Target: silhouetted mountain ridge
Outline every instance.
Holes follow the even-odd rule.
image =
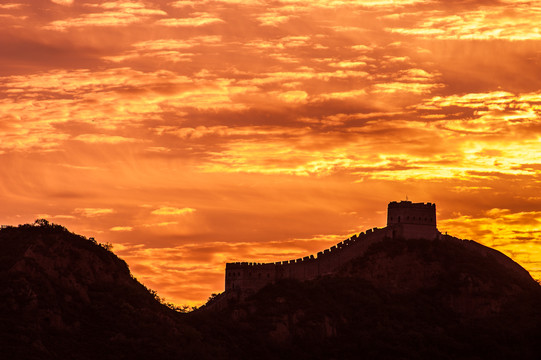
[[[272,359],[276,358],[317,359],[510,359],[538,359],[541,349],[538,340],[541,336],[540,287],[523,268],[501,253],[473,242],[447,237],[440,241],[416,240],[386,240],[372,245],[363,256],[347,263],[336,274],[305,282],[289,280],[268,285],[249,298],[239,300],[231,293],[220,294],[199,310],[188,314],[178,313],[160,303],[155,295],[131,276],[128,266],[105,246],[70,232],[58,225],[39,223],[0,230],[0,346],[3,356],[12,359],[177,359],[182,358],[207,359]]]
[[[294,353],[296,358],[345,359],[364,358],[379,359],[539,359],[541,331],[541,288],[523,268],[501,253],[474,242],[461,240],[447,236],[442,241],[420,240],[386,240],[372,245],[364,255],[346,264],[337,274],[306,282],[288,280],[267,286],[253,296],[239,302],[226,296],[216,301],[230,303],[219,311],[225,324],[232,320],[235,326],[229,330],[238,334],[237,338],[244,340],[237,350],[247,358],[259,348],[266,348],[267,358],[277,358]]]
[[[181,326],[178,320],[179,314],[159,303],[151,292],[132,277],[127,264],[104,246],[68,231],[60,225],[41,224],[41,226],[25,225],[0,230],[0,346],[3,356],[12,359],[122,359],[174,358],[191,353],[188,342],[197,342],[198,333],[188,326]]]

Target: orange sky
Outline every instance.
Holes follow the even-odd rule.
[[[541,1],[481,0],[363,0],[215,0],[143,1],[14,0],[0,5],[0,223],[17,225],[43,217],[81,234],[114,244],[114,251],[128,262],[135,277],[173,303],[199,305],[213,292],[223,292],[226,261],[276,261],[312,254],[367,228],[385,226],[387,202],[402,199],[437,203],[439,229],[459,237],[473,239],[506,253],[530,271],[536,279],[541,277]]]

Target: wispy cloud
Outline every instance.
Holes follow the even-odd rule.
[[[152,211],[151,213],[155,215],[183,215],[190,214],[196,211],[195,209],[187,207],[183,208],[167,207],[162,207],[160,208]]]
[[[130,142],[139,141],[132,138],[128,138],[114,135],[112,136],[100,134],[85,134],[76,136],[74,140],[90,143],[114,144]]]
[[[133,229],[133,227],[131,226],[115,226],[109,229],[112,231],[121,231],[119,232],[132,231]]]
[[[82,215],[86,217],[92,217],[106,215],[115,213],[114,212],[114,210],[110,208],[75,208],[74,213]]]
[[[50,0],[54,3],[61,5],[72,5],[74,2],[74,0]]]
[[[223,20],[212,15],[208,13],[193,13],[191,17],[183,18],[167,18],[159,20],[155,23],[158,25],[173,27],[198,27],[218,23],[224,22]]]
[[[43,28],[47,30],[66,31],[71,28],[100,27],[113,27],[126,26],[136,23],[140,23],[152,17],[168,15],[167,13],[158,9],[148,8],[141,2],[119,1],[115,2],[107,2],[100,4],[88,4],[87,7],[95,12],[85,13],[78,17],[69,18],[62,20],[54,20]],[[57,0],[56,3],[63,5],[71,5],[74,1],[66,0]]]
[[[229,260],[272,260],[306,255],[322,249],[350,233],[385,224],[386,203],[408,194],[413,200],[437,202],[441,229],[497,246],[541,278],[537,211],[541,206],[541,125],[541,77],[540,0],[465,1],[399,0],[358,1],[252,0],[126,0],[97,2],[35,0],[0,4],[0,161],[1,223],[33,221],[41,213],[77,232],[111,243],[128,260],[135,275],[175,301],[197,303],[223,288],[223,265]]]
[[[499,6],[480,6],[476,9],[465,9],[460,12],[445,12],[440,10],[434,11],[395,14],[387,16],[388,19],[396,19],[400,23],[406,20],[410,23],[413,21],[415,25],[407,27],[396,26],[386,29],[394,33],[446,40],[488,40],[495,39],[518,40],[537,40],[541,38],[541,30],[530,25],[541,21],[541,11],[538,1],[519,1],[511,3],[504,2]]]

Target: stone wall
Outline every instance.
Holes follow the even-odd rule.
[[[432,203],[413,203],[409,201],[402,201],[400,202],[391,202],[388,206],[387,227],[392,229],[392,238],[414,239],[412,238],[433,240],[439,237],[436,224],[436,206]]]
[[[226,291],[242,291],[244,296],[250,295],[266,285],[281,279],[296,279],[301,281],[314,279],[318,277],[335,273],[341,266],[356,257],[363,255],[370,245],[392,235],[389,228],[375,228],[354,236],[314,255],[292,260],[270,263],[239,262],[226,264],[226,272],[225,287]]]
[[[434,203],[413,203],[409,201],[388,203],[388,217],[387,228],[375,228],[354,236],[314,255],[307,256],[303,258],[272,263],[261,263],[239,262],[226,264],[226,272],[225,287],[226,291],[241,293],[243,297],[251,294],[268,284],[281,279],[296,279],[301,281],[314,279],[318,277],[336,273],[340,267],[352,259],[363,255],[370,245],[388,238],[415,239],[427,239],[432,240],[441,238],[436,226],[436,208]]]
[[[438,239],[440,235],[437,229],[433,226],[428,225],[412,224],[396,224],[388,228],[391,229],[392,235],[391,237],[397,239],[420,239],[433,240]]]
[[[413,203],[409,201],[403,201],[399,202],[392,202],[388,204],[388,209],[387,226],[390,226],[398,224],[410,224],[429,225],[435,227],[437,226],[436,221],[436,206],[432,203]]]

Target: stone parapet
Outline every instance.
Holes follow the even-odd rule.
[[[253,293],[267,284],[282,279],[290,278],[303,281],[334,273],[344,264],[354,258],[362,255],[371,244],[378,241],[382,241],[385,237],[389,237],[390,233],[386,228],[381,229],[376,228],[357,234],[323,251],[318,252],[316,256],[312,255],[301,258],[290,260],[269,263],[247,262],[226,263],[225,290],[238,290],[248,294]]]
[[[235,291],[246,296],[269,284],[281,279],[295,279],[303,281],[335,273],[345,264],[351,260],[364,254],[370,245],[388,238],[414,239],[412,238],[433,240],[441,238],[436,226],[436,208],[434,203],[413,203],[409,201],[388,203],[388,218],[387,227],[369,229],[365,232],[353,236],[316,254],[294,259],[269,263],[247,262],[236,262],[226,264],[226,272],[225,287],[226,291]]]

